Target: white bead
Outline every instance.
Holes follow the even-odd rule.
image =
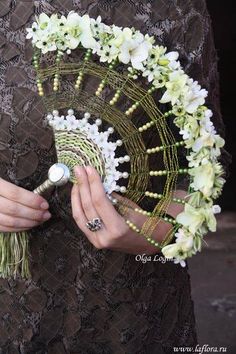
[[[127,154],[125,157],[124,155],[124,160],[125,162],[129,162],[130,160],[130,158]]]
[[[127,190],[125,186],[121,186],[120,188],[120,192],[123,193],[125,193]]]
[[[91,114],[87,112],[84,114],[84,118],[89,119],[91,116]]]
[[[74,110],[73,109],[69,109],[68,111],[68,115],[71,116],[74,114]]]
[[[109,135],[110,134],[114,133],[114,128],[113,127],[109,127],[107,131],[108,131]]]
[[[123,172],[122,175],[123,178],[128,178],[129,176],[128,172]]]
[[[119,192],[121,188],[120,187],[119,185],[116,185],[115,189],[118,193]]]
[[[116,143],[117,146],[122,146],[123,143],[122,140],[117,140]]]
[[[52,114],[48,114],[47,117],[48,121],[49,120],[53,119],[53,115]]]
[[[52,116],[58,116],[59,113],[58,110],[53,110],[52,114],[54,115]]]
[[[102,124],[102,120],[100,119],[96,119],[95,123],[98,127],[99,126]]]
[[[124,158],[122,157],[120,157],[119,160],[120,163],[124,163]]]

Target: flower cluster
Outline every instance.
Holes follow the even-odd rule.
[[[33,45],[46,53],[50,51],[66,52],[70,54],[71,50],[80,47],[90,49],[92,53],[98,55],[100,62],[107,63],[119,62],[127,65],[127,70],[132,73],[134,80],[140,76],[146,77],[149,84],[156,88],[160,88],[164,91],[159,103],[172,105],[171,112],[175,117],[174,122],[179,129],[186,148],[188,152],[187,157],[191,179],[190,192],[186,199],[184,210],[176,219],[180,227],[176,235],[176,240],[174,244],[163,247],[162,252],[168,258],[173,258],[175,262],[179,262],[184,265],[184,259],[191,256],[200,250],[203,236],[208,230],[215,231],[216,227],[215,213],[219,212],[220,208],[213,204],[213,200],[219,196],[224,183],[222,167],[218,161],[220,150],[224,146],[224,141],[216,132],[211,120],[212,112],[204,105],[208,92],[185,73],[178,60],[178,52],[167,52],[166,48],[155,44],[154,38],[133,28],[122,28],[114,25],[108,26],[102,23],[100,15],[97,19],[92,19],[87,15],[81,16],[74,12],[70,12],[67,17],[63,16],[59,17],[55,14],[50,17],[42,13],[28,30],[27,38],[32,38]],[[109,144],[105,137],[106,133],[98,133],[96,126],[89,126],[75,119],[73,115],[66,118],[69,129],[87,129],[87,133],[97,142],[102,140],[107,147],[106,154],[115,154],[115,146]],[[56,125],[58,129],[65,126],[65,120],[58,116]]]
[[[123,141],[119,140],[115,142],[109,141],[109,137],[114,131],[113,127],[109,127],[106,131],[99,132],[99,127],[102,123],[101,119],[96,119],[95,124],[91,124],[87,121],[90,119],[90,113],[86,112],[81,120],[76,118],[72,109],[69,109],[67,116],[60,116],[58,110],[54,110],[52,113],[48,113],[46,118],[50,126],[52,126],[55,131],[55,134],[60,135],[60,131],[70,131],[74,132],[79,135],[86,137],[87,142],[91,141],[97,146],[101,153],[102,158],[105,166],[105,171],[103,184],[105,189],[108,194],[110,194],[114,191],[119,191],[123,192],[125,187],[123,186],[120,187],[117,183],[118,180],[122,178],[128,178],[128,174],[126,171],[122,173],[116,169],[120,164],[124,162],[129,161],[129,156],[127,155],[123,157],[117,158],[115,154],[117,147],[121,145]]]

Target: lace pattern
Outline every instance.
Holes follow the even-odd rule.
[[[25,354],[101,354],[128,353],[137,354],[172,353],[172,346],[195,346],[196,340],[195,323],[188,271],[171,263],[151,262],[144,264],[135,261],[134,256],[110,251],[96,251],[73,222],[70,207],[65,207],[69,201],[70,186],[67,186],[54,195],[51,201],[52,220],[33,230],[30,237],[32,280],[25,282],[18,279],[9,281],[0,279],[0,352],[6,354],[20,353]],[[0,11],[0,91],[0,165],[1,177],[31,190],[42,182],[49,168],[56,158],[51,130],[42,128],[43,105],[36,92],[35,77],[31,62],[32,51],[29,43],[25,41],[25,29],[33,20],[33,15],[43,11],[49,14],[56,12],[64,13],[74,9],[82,14],[86,12],[95,17],[101,15],[105,22],[125,26],[134,26],[142,31],[155,35],[159,43],[180,52],[182,62],[190,75],[208,89],[210,94],[208,103],[214,112],[215,125],[221,135],[224,129],[219,110],[217,58],[213,42],[210,20],[204,0],[146,0],[141,2],[133,0],[86,0],[16,1],[2,0]],[[227,156],[225,152],[223,159],[227,165]]]

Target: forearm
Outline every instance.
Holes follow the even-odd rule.
[[[129,241],[132,239],[134,243],[126,243],[131,247],[128,247],[127,253],[135,254],[139,253],[154,254],[160,252],[160,248],[148,242],[148,238],[156,242],[154,243],[161,245],[164,241],[170,235],[174,233],[173,225],[169,222],[161,218],[155,218],[156,227],[154,229],[151,235],[148,235],[142,232],[143,226],[148,219],[148,217],[143,215],[134,210],[138,207],[128,200],[128,207],[123,208],[122,214],[124,215],[125,220],[128,220],[140,230],[140,236],[137,232],[133,231],[131,226],[127,234]],[[166,214],[167,214],[174,219],[176,218],[178,214],[182,212],[184,208],[184,205],[176,202],[171,202],[166,210]],[[173,193],[173,198],[185,199],[187,192],[183,190],[178,190]],[[115,249],[124,252],[124,248],[120,249],[118,244]],[[120,203],[124,202],[124,198],[119,198]],[[124,244],[121,245],[124,246]]]

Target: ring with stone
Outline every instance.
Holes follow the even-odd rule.
[[[99,218],[95,218],[91,220],[86,223],[87,228],[91,231],[94,232],[99,231],[102,227],[102,220]]]

